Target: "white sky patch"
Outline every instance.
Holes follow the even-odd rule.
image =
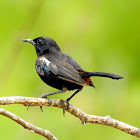
[[[51,63],[47,58],[43,57],[41,57],[40,60],[46,63],[47,66]]]

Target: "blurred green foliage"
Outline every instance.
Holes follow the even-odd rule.
[[[14,0],[10,1],[6,0],[0,0],[0,21],[0,53],[1,51],[0,60],[0,88],[1,96],[29,96],[38,97],[44,93],[54,91],[56,91],[42,82],[36,73],[35,66],[36,55],[33,46],[21,42],[21,39],[28,38],[34,38],[40,36],[45,36],[53,38],[61,48],[63,52],[72,56],[85,70],[96,71],[110,72],[122,75],[125,79],[119,81],[103,78],[92,78],[97,90],[97,91],[91,87],[87,87],[74,98],[70,102],[87,113],[104,116],[109,115],[116,119],[138,127],[140,127],[140,84],[140,31],[140,1],[138,0],[83,0],[79,1],[71,0],[66,1],[64,0],[33,0],[26,0],[22,1]],[[90,139],[106,140],[110,139],[117,140],[135,140],[137,138],[115,129],[106,126],[91,124],[81,125],[81,122],[76,118],[68,113],[66,113],[66,117],[63,117],[61,109],[50,107],[43,107],[44,112],[42,113],[38,107],[30,107],[27,112],[26,107],[19,105],[2,106],[2,107],[16,114],[34,125],[47,129],[55,135],[58,139],[65,140],[92,140]],[[38,139],[43,140],[44,138],[27,130],[24,129],[20,126],[6,117],[0,116],[0,132],[1,138],[15,140],[22,139],[31,140]],[[53,96],[51,98],[60,98],[65,99],[73,93],[71,92],[66,92],[66,93]]]

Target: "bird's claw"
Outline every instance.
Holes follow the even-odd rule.
[[[40,106],[40,110],[43,112],[42,106]]]
[[[43,98],[48,100],[49,104],[48,106],[52,105],[51,104],[51,100],[46,96],[43,96],[44,94],[38,98]]]
[[[69,99],[68,97],[65,101],[67,105],[66,104],[66,109],[69,109],[70,104],[69,103]]]
[[[27,112],[29,108],[29,107],[28,105],[27,108]]]
[[[65,110],[63,108],[63,115],[65,118]]]
[[[51,100],[46,96],[43,96],[44,94],[38,98],[43,98],[48,100],[49,104],[48,106],[52,105],[51,104]],[[42,106],[40,106],[41,111],[43,112]]]
[[[66,104],[66,110],[68,110],[70,105],[69,102],[69,98],[68,98],[65,100]],[[63,109],[63,115],[65,118],[65,109]]]

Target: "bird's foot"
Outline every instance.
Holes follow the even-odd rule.
[[[43,113],[43,109],[42,106],[40,106],[40,109]]]
[[[66,104],[66,110],[69,109],[70,103],[69,105],[69,100],[71,99],[68,98],[65,100]],[[65,116],[65,110],[63,108],[63,116]]]
[[[69,104],[70,106],[69,102],[69,98],[68,97],[65,101],[67,105],[66,108],[67,109],[69,109]]]
[[[47,94],[44,94],[42,95],[38,98],[43,98],[48,100],[49,104],[48,106],[52,105],[51,104],[51,100],[45,95]]]
[[[29,107],[28,105],[27,108],[27,112],[29,108]]]
[[[48,100],[49,104],[48,106],[52,105],[51,104],[51,103],[50,99],[46,96],[48,95],[44,94],[42,95],[38,98],[43,98]],[[41,111],[43,112],[42,106],[40,106]]]

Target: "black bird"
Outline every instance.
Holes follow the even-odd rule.
[[[71,96],[66,99],[67,104],[69,105],[69,103],[70,99],[80,91],[82,90],[83,86],[91,86],[95,88],[95,87],[90,77],[92,76],[109,77],[107,78],[118,79],[116,80],[124,78],[120,76],[115,74],[110,73],[98,72],[90,72],[84,71],[81,67],[72,57],[68,55],[63,53],[60,49],[56,42],[52,39],[48,37],[37,37],[39,38],[31,39],[26,39],[22,40],[22,41],[31,43],[35,48],[38,57],[35,64],[36,70],[41,79],[47,84],[52,87],[53,87],[60,90],[58,91],[44,94],[40,97],[45,98],[47,98],[47,96],[59,93],[67,92],[65,91],[69,90],[73,90],[77,89]]]

